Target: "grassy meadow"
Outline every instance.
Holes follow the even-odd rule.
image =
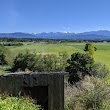
[[[65,51],[70,55],[75,52],[78,52],[85,53],[83,49],[84,49],[86,43],[76,43],[72,42],[56,43],[55,44],[43,42],[37,43],[29,42],[25,42],[23,46],[7,46],[7,47],[11,52],[13,56],[17,55],[20,52],[26,52],[24,51],[28,50],[33,53],[33,52],[35,53],[48,54],[46,53],[59,54],[57,53]],[[97,50],[94,55],[94,59],[96,63],[101,63],[106,65],[109,70],[110,70],[110,43],[93,43],[94,45],[97,49]],[[2,73],[5,71],[2,71],[2,68],[4,67],[0,67],[1,69],[0,73],[1,72]]]
[[[66,43],[52,44],[48,44],[43,42],[41,43],[24,43],[24,45],[22,46],[16,47],[18,46],[12,46],[8,47],[12,53],[16,55],[17,54],[20,52],[25,52],[27,49],[32,52],[45,54],[48,53],[59,54],[57,53],[65,51],[70,55],[75,52],[79,52],[84,53],[83,49],[84,49],[86,43]],[[97,50],[94,55],[94,58],[96,62],[105,64],[109,69],[110,71],[110,43],[93,43],[94,45],[97,49]]]

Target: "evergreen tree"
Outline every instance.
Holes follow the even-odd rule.
[[[74,82],[78,82],[78,81],[83,79],[85,75],[91,75],[89,76],[93,75],[94,66],[94,62],[93,58],[86,54],[82,54],[78,52],[79,53],[74,53],[72,54],[70,59],[67,60],[68,66],[65,68],[67,73],[68,71],[69,73],[69,80],[68,81],[72,84],[76,83]]]

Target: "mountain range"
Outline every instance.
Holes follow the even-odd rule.
[[[100,30],[98,31],[94,31],[79,33],[74,33],[66,32],[68,33],[58,32],[54,32],[44,33],[46,32],[40,33],[25,33],[21,32],[7,33],[0,33],[0,38],[36,38],[51,39],[58,39],[73,40],[110,40],[110,31],[106,30]]]

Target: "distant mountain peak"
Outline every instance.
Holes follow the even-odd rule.
[[[12,38],[38,38],[53,39],[60,39],[75,40],[93,40],[97,39],[101,40],[99,39],[104,40],[110,40],[110,31],[106,30],[100,30],[96,31],[93,31],[80,33],[66,32],[50,32],[46,33],[48,32],[36,33],[27,33],[21,32],[7,33],[0,33],[0,37],[3,38],[3,37]]]

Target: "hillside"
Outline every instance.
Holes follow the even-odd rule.
[[[74,40],[110,40],[110,31],[105,30],[102,30],[98,31],[94,31],[79,33],[70,33],[56,32],[44,33],[46,32],[40,33],[34,33],[36,34],[32,33],[24,33],[20,32],[10,33],[0,33],[0,38],[5,38],[3,37],[10,38],[38,38],[53,39],[59,39]]]

